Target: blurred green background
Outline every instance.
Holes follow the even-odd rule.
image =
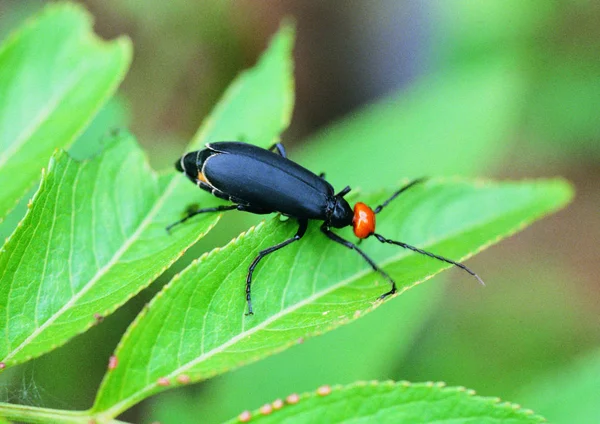
[[[121,88],[71,149],[75,157],[88,157],[102,146],[104,135],[114,128],[131,127],[156,169],[169,169],[233,77],[242,69],[252,65],[284,17],[292,17],[298,30],[295,51],[296,104],[292,124],[282,137],[291,157],[317,172],[323,171],[338,189],[346,185],[367,190],[394,185],[406,177],[450,175],[504,179],[534,178],[561,175],[575,183],[577,194],[573,205],[467,262],[488,282],[484,289],[458,271],[451,271],[411,290],[361,320],[262,361],[192,387],[170,391],[143,402],[122,417],[130,422],[215,423],[291,393],[312,390],[321,385],[375,379],[442,381],[475,389],[479,393],[521,403],[557,423],[600,423],[600,212],[600,2],[581,0],[397,1],[269,2],[265,0],[222,1],[90,0],[83,2],[96,18],[96,32],[108,39],[126,33],[134,40],[134,62]],[[153,285],[99,325],[54,352],[1,375],[0,400],[55,408],[88,409],[111,352],[136,313],[175,272],[199,254],[227,241],[260,218],[233,213]],[[46,2],[32,0],[0,0],[0,37],[4,37]],[[18,207],[0,227],[1,237],[7,237],[24,211]]]

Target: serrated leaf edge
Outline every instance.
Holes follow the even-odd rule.
[[[359,387],[388,387],[392,389],[399,388],[409,389],[414,388],[429,388],[440,392],[461,393],[465,393],[467,396],[497,407],[508,410],[518,411],[542,422],[547,422],[545,418],[537,414],[532,409],[524,408],[518,404],[507,401],[503,401],[498,397],[490,397],[477,395],[475,390],[466,388],[462,386],[452,386],[448,387],[445,382],[440,381],[436,382],[428,381],[429,382],[413,383],[405,380],[399,381],[388,380],[384,381],[373,380],[369,381],[359,381],[346,385],[338,384],[330,387],[331,393],[349,390]],[[298,402],[313,398],[323,398],[328,396],[319,393],[319,389],[298,395]],[[260,408],[250,412],[250,416],[262,416]],[[286,407],[294,407],[291,403]],[[278,413],[275,409],[272,413]],[[234,419],[226,422],[234,421]]]

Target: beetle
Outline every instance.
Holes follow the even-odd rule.
[[[317,175],[287,158],[284,146],[277,142],[267,150],[247,143],[232,141],[207,143],[204,149],[184,154],[175,164],[176,169],[184,174],[195,184],[219,198],[230,201],[234,204],[195,210],[180,220],[167,227],[167,231],[199,214],[235,210],[259,214],[279,213],[297,220],[298,230],[294,236],[259,252],[248,268],[246,280],[246,299],[248,307],[247,315],[253,315],[251,296],[252,276],[257,265],[264,257],[302,238],[306,232],[309,220],[323,220],[320,231],[331,240],[357,252],[372,268],[390,282],[392,288],[378,298],[383,299],[397,292],[395,281],[355,244],[337,235],[330,229],[352,226],[354,233],[361,241],[372,236],[382,243],[393,244],[456,266],[471,274],[482,284],[484,283],[478,275],[462,264],[402,242],[391,240],[375,232],[375,216],[404,191],[422,182],[425,178],[416,179],[402,187],[383,203],[374,209],[361,202],[356,203],[353,209],[344,198],[352,189],[348,186],[336,194],[332,185],[324,179],[324,174]]]

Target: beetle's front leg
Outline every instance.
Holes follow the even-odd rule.
[[[377,272],[389,281],[391,285],[391,290],[387,292],[380,296],[380,299],[383,299],[397,292],[396,284],[394,280],[382,269],[364,252],[355,244],[349,241],[344,239],[336,234],[330,230],[329,226],[325,223],[323,223],[320,228],[323,233],[330,239],[350,249],[355,251],[360,254],[367,263],[371,266],[373,270]]]

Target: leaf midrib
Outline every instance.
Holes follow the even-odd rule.
[[[30,125],[25,128],[17,137],[15,141],[7,148],[3,155],[0,155],[0,168],[2,168],[26,143],[39,129],[48,118],[52,112],[58,109],[58,105],[65,97],[71,93],[73,88],[80,83],[89,67],[88,63],[86,62],[74,70],[69,76],[74,78],[71,82],[65,86],[65,88],[55,95],[53,99],[50,99],[38,114],[36,118],[32,120]]]
[[[48,236],[48,242],[46,246],[46,252],[45,254],[43,268],[37,292],[34,312],[33,316],[36,327],[38,326],[38,308],[40,303],[40,299],[42,294],[43,283],[45,279],[48,262],[48,257],[50,253],[50,242],[52,238],[54,231],[56,223],[56,217],[58,209],[57,201],[60,194],[60,191],[65,179],[65,175],[67,174],[70,163],[69,161],[67,165],[63,171],[62,177],[60,179],[54,200],[54,206],[53,217],[50,229]],[[72,245],[71,248],[72,251]]]

